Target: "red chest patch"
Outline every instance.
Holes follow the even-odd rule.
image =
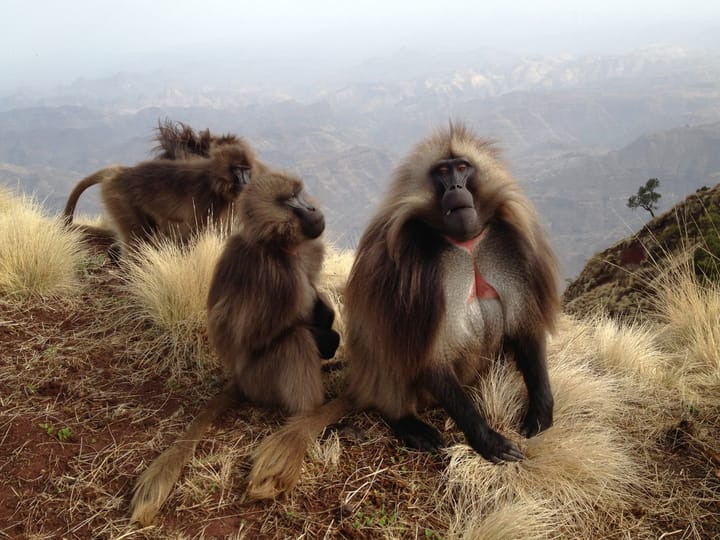
[[[469,292],[467,302],[469,304],[479,299],[495,299],[499,297],[496,291],[483,277],[479,271],[474,261],[474,251],[486,232],[484,231],[474,238],[463,242],[459,242],[451,238],[446,236],[446,239],[452,244],[464,250],[473,258],[474,280]]]

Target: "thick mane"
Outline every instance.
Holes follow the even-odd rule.
[[[367,313],[387,313],[387,320],[378,320],[377,332],[392,332],[409,338],[404,341],[407,349],[396,353],[412,357],[425,351],[434,338],[432,330],[444,315],[439,272],[426,261],[439,255],[444,243],[431,228],[423,225],[424,217],[436,211],[436,201],[428,183],[428,173],[439,158],[466,157],[475,165],[479,178],[478,194],[488,208],[495,209],[492,218],[509,226],[518,240],[531,291],[527,314],[530,325],[553,330],[559,307],[557,262],[541,228],[535,211],[521,188],[513,179],[500,160],[500,152],[492,141],[477,137],[462,123],[451,123],[448,128],[435,131],[433,136],[417,145],[411,153],[396,169],[387,194],[358,247],[358,256],[349,281],[357,280],[373,291],[372,298],[357,298],[360,304],[367,303]],[[376,316],[363,318],[366,322],[376,320]],[[397,343],[397,339],[386,339],[384,343]]]
[[[371,224],[358,247],[358,255],[350,275],[346,291],[348,310],[365,322],[363,331],[376,335],[379,343],[384,343],[384,354],[391,358],[395,356],[402,365],[420,365],[428,353],[436,336],[440,321],[444,315],[444,303],[439,264],[427,264],[428,259],[437,257],[443,248],[440,238],[418,221],[412,221],[405,224],[401,233],[403,240],[399,243],[404,247],[396,254],[397,260],[390,256],[385,229],[379,222]]]

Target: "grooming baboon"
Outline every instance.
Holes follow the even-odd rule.
[[[209,157],[211,148],[224,145],[239,144],[242,140],[232,134],[214,135],[207,129],[197,132],[187,125],[181,122],[174,122],[167,119],[158,122],[157,133],[155,139],[158,144],[154,149],[156,159],[187,159],[199,156],[204,157]]]
[[[156,459],[137,481],[131,505],[133,520],[146,525],[151,522],[177,480],[184,465],[192,456],[198,441],[214,419],[237,398],[263,405],[278,407],[292,415],[313,409],[322,403],[324,395],[321,379],[321,357],[332,358],[339,343],[339,336],[331,329],[334,314],[328,303],[317,294],[316,283],[323,259],[324,247],[319,237],[324,229],[323,215],[304,194],[302,181],[284,173],[266,172],[253,179],[239,205],[243,229],[228,239],[215,270],[208,298],[208,327],[211,344],[217,352],[230,379],[230,383],[222,393],[207,403],[179,440]]]
[[[226,222],[233,204],[251,176],[260,166],[249,146],[241,142],[235,144],[212,146],[209,158],[198,157],[184,160],[158,159],[144,162],[132,167],[115,167],[101,170],[82,180],[71,193],[64,214],[69,224],[80,193],[91,186],[101,182],[101,195],[104,207],[124,248],[139,240],[147,240],[153,237],[168,237],[186,241],[193,232],[203,229],[210,219],[215,225]]]
[[[522,424],[522,433],[529,437],[553,425],[553,401],[547,372],[545,351],[546,333],[553,329],[559,308],[556,262],[532,207],[499,159],[493,145],[473,135],[463,125],[454,125],[420,143],[396,171],[388,193],[360,241],[345,293],[347,389],[339,398],[295,419],[260,445],[250,477],[249,496],[270,499],[296,484],[307,445],[325,426],[352,411],[373,408],[381,412],[398,437],[411,447],[432,450],[443,444],[440,432],[417,417],[417,410],[433,402],[443,407],[465,435],[468,443],[484,457],[495,462],[521,460],[524,456],[515,443],[492,430],[462,386],[471,383],[479,372],[502,353],[511,352],[527,386],[529,405]]]
[[[158,121],[157,134],[155,138],[157,145],[153,150],[156,154],[154,159],[169,160],[184,160],[210,156],[211,148],[226,145],[238,145],[246,147],[251,156],[252,152],[244,141],[233,134],[214,135],[207,129],[197,132],[187,125],[181,122],[174,122],[167,119],[163,121]],[[103,240],[110,240],[115,238],[115,233],[111,230],[73,223],[73,217],[79,196],[89,187],[104,181],[116,175],[127,167],[116,165],[99,170],[80,181],[70,194],[63,213],[66,224],[71,225],[80,230],[87,236]]]

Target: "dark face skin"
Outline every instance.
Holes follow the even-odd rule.
[[[473,195],[468,188],[468,182],[474,179],[475,169],[467,159],[461,157],[437,161],[430,174],[435,184],[442,218],[443,229],[445,234],[458,241],[465,241],[479,234],[481,226],[478,216]]]
[[[299,219],[301,224],[301,229],[303,233],[307,238],[312,239],[319,237],[324,230],[325,226],[324,217],[321,211],[316,208],[306,197],[302,190],[285,201],[284,204],[288,205]]]
[[[239,165],[231,167],[231,176],[233,180],[233,191],[239,193],[250,180],[250,166],[246,165]]]

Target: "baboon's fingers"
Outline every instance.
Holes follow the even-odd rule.
[[[552,403],[550,405],[545,407],[540,411],[533,409],[529,410],[522,424],[521,433],[524,437],[529,438],[536,435],[552,426],[553,422]]]
[[[515,462],[524,460],[525,456],[516,444],[512,441],[495,432],[491,432],[484,444],[484,448],[482,450],[475,448],[487,459],[492,462],[497,464],[507,462]]]
[[[525,459],[525,455],[517,448],[512,448],[502,453],[501,457],[503,461],[521,461]]]

